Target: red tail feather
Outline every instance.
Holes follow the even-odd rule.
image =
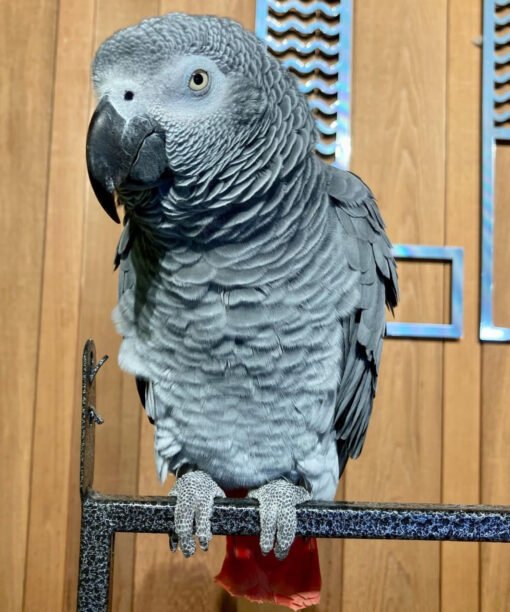
[[[244,598],[259,603],[269,602],[288,607],[293,610],[298,610],[320,603],[321,578],[317,543],[315,538],[297,538],[293,543],[287,557],[283,560],[278,560],[271,551],[266,557],[261,552],[258,536],[226,536],[226,554],[221,571],[214,579],[231,595]],[[243,489],[227,491],[229,497],[245,497],[247,491]]]
[[[296,539],[293,544],[286,559],[279,561],[272,552],[265,556],[261,553],[258,536],[227,536],[226,556],[221,570],[215,580],[232,595],[246,598],[259,603],[268,602],[286,606],[293,610],[298,610],[319,603],[320,597],[321,579],[316,538]]]

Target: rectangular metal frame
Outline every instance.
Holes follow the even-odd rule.
[[[426,261],[437,261],[450,262],[452,267],[451,278],[451,322],[447,324],[432,323],[388,322],[386,334],[389,337],[422,338],[435,339],[458,339],[462,337],[463,331],[463,290],[464,268],[464,250],[460,247],[433,246],[402,244],[393,245],[393,253],[396,259]]]
[[[170,534],[174,528],[174,499],[166,497],[132,497],[102,494],[93,490],[95,425],[102,422],[96,411],[95,377],[104,360],[96,364],[94,341],[88,340],[83,351],[80,483],[82,510],[78,596],[77,608],[79,612],[104,612],[111,608],[111,580],[114,555],[115,533],[120,532],[153,533]],[[343,538],[506,542],[510,542],[510,507],[387,503],[308,502],[298,507],[298,535],[331,538]],[[219,535],[255,535],[259,533],[259,519],[257,501],[244,499],[227,499],[216,501],[212,518],[212,533]]]

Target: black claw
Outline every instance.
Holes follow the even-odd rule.
[[[200,548],[204,551],[208,551],[208,542],[205,540],[200,540],[199,538],[199,542]]]
[[[175,533],[171,533],[170,535],[169,533],[169,545],[170,549],[172,552],[176,552],[178,547],[178,538],[176,534]]]

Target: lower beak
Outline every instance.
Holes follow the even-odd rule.
[[[114,193],[117,188],[125,184],[134,183],[137,189],[142,189],[146,184],[148,188],[160,178],[166,167],[165,137],[154,121],[145,116],[137,116],[127,123],[105,96],[100,102],[91,119],[87,136],[86,155],[89,178],[96,197],[105,211],[115,222],[120,223]]]

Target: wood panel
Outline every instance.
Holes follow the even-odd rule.
[[[71,428],[76,408],[76,360],[68,357],[77,355],[83,222],[86,184],[86,170],[82,162],[88,114],[86,104],[75,105],[75,99],[86,101],[89,96],[88,53],[91,49],[93,28],[93,3],[74,1],[60,7],[58,28],[50,162],[50,176],[47,210],[41,322],[39,345],[31,492],[33,500],[37,500],[37,510],[30,513],[26,584],[25,611],[37,609],[43,600],[48,609],[57,610],[62,608],[65,571],[66,526],[68,518],[68,487],[71,464]]]
[[[473,43],[481,31],[481,3],[477,0],[449,0],[449,6],[447,108],[447,173],[446,244],[463,246],[465,259],[464,322],[464,335],[462,341],[446,343],[444,359],[442,483],[442,502],[479,504],[480,498],[480,405],[481,383],[481,348],[478,338],[478,325],[480,206],[479,192],[480,178],[480,119],[479,115],[481,50]],[[480,546],[475,544],[441,543],[441,609],[450,612],[476,612],[479,608],[479,564]]]
[[[508,399],[510,391],[510,346],[502,344],[486,344],[483,348],[482,443],[482,503],[509,505],[510,493],[510,452],[510,412],[508,408]],[[510,194],[508,182],[508,169],[510,165],[510,146],[506,145],[497,147],[496,162],[496,204],[495,249],[495,286],[494,317],[497,325],[510,326],[510,291],[508,291],[508,267],[510,263],[510,244],[508,238],[510,230],[510,216],[507,211]],[[508,569],[510,565],[510,546],[483,544],[482,552],[481,611],[486,612],[506,610],[510,599],[510,582]]]
[[[446,2],[442,0],[417,3],[368,0],[356,5],[354,35],[353,128],[353,170],[364,178],[376,194],[392,240],[397,243],[444,244],[445,186]],[[427,341],[388,340],[384,348],[380,384],[365,448],[360,459],[348,466],[346,477],[346,499],[439,502],[441,473],[441,416],[443,347],[441,343]],[[430,612],[439,609],[439,544],[431,543],[345,541],[344,549],[344,573],[342,595],[344,612],[361,612],[365,610],[417,611]],[[407,271],[401,289],[402,307],[396,315],[400,320],[437,321],[443,318],[443,271],[441,266],[421,266]]]
[[[0,472],[2,511],[0,521],[0,591],[3,610],[15,612],[22,611],[29,509],[40,502],[30,491],[30,470],[32,457],[33,419],[36,389],[41,299],[49,151],[53,97],[55,32],[58,2],[54,0],[31,0],[21,3],[0,3],[0,21],[2,28],[0,39],[0,145],[2,164],[0,190],[2,239],[0,243],[0,269],[1,309],[0,344],[3,350],[0,365],[0,383],[2,390],[0,441]]]

